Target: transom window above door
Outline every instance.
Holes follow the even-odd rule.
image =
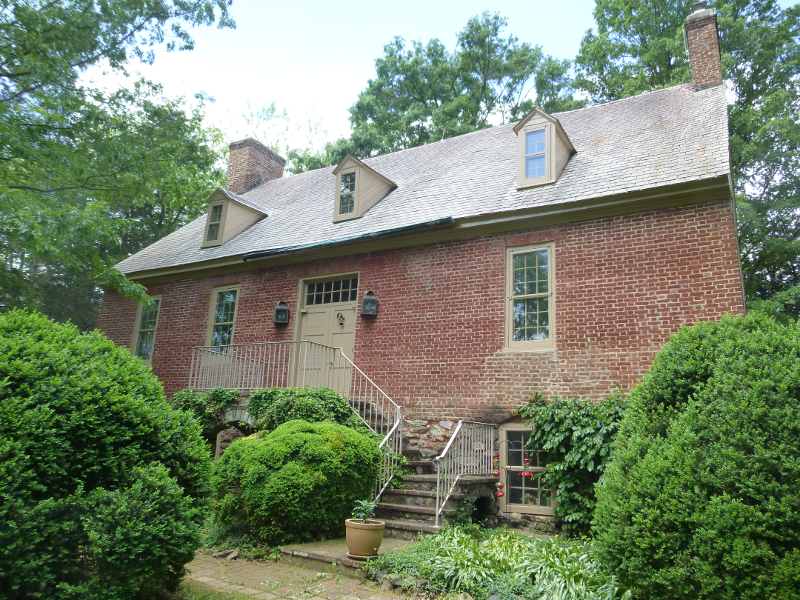
[[[358,277],[350,277],[329,281],[310,283],[306,284],[306,306],[329,304],[335,303],[356,301],[357,297]]]

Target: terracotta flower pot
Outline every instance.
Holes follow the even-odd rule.
[[[346,528],[346,537],[348,549],[348,557],[356,559],[363,559],[376,557],[382,541],[385,527],[385,523],[381,521],[368,519],[366,523],[350,519],[345,520]]]

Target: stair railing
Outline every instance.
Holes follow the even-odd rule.
[[[403,415],[402,409],[347,357],[341,349],[306,340],[296,341],[197,347],[193,348],[189,377],[189,386],[196,390],[207,390],[217,387],[247,391],[277,387],[330,388],[346,398],[365,426],[382,438],[380,445],[382,453],[379,478],[376,485],[375,499],[383,492],[397,472],[399,455],[401,451]]]
[[[440,518],[445,506],[452,495],[461,478],[467,475],[489,475],[492,470],[492,462],[497,435],[498,426],[489,424],[460,420],[442,453],[433,460],[437,475],[436,502],[436,514],[435,525],[439,526]]]

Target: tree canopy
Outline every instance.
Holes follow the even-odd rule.
[[[580,107],[586,102],[574,99],[570,75],[571,61],[557,59],[544,53],[541,46],[520,42],[516,36],[503,36],[508,20],[499,15],[485,12],[472,18],[458,35],[455,50],[451,52],[439,39],[433,39],[424,45],[419,39],[408,43],[399,36],[384,47],[384,55],[375,60],[376,78],[370,80],[350,110],[352,137],[327,144],[323,153],[296,151],[288,157],[298,165],[297,171],[337,164],[347,152],[361,158],[418,146],[489,127],[496,122],[504,123],[519,119],[537,105],[550,113]]]
[[[166,99],[160,86],[141,81],[130,90],[106,93],[79,85],[81,72],[101,61],[112,69],[124,71],[128,59],[136,58],[150,64],[154,59],[153,47],[169,38],[166,50],[190,50],[194,43],[186,27],[217,23],[221,27],[235,26],[227,10],[231,0],[56,0],[0,0],[0,205],[0,310],[17,306],[38,309],[59,320],[70,318],[82,328],[92,328],[99,299],[98,279],[134,298],[141,298],[144,291],[112,268],[113,263],[176,229],[198,214],[200,205],[223,175],[216,166],[220,157],[221,133],[203,125],[203,98],[192,107],[182,99]]]
[[[769,300],[800,285],[800,101],[800,5],[782,9],[776,0],[717,0],[708,3],[718,15],[723,72],[729,91],[729,122],[734,177],[736,188],[742,265],[747,295],[754,307],[764,306],[756,301]],[[592,102],[603,102],[689,81],[691,75],[682,28],[693,0],[597,0],[594,15],[598,27],[584,36],[576,62],[578,73],[575,85],[589,93]],[[798,316],[797,302],[789,302],[782,305],[785,312]],[[795,293],[776,297],[792,299]]]

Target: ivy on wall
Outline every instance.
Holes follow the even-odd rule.
[[[626,402],[621,395],[610,397],[597,403],[575,399],[562,399],[557,397],[548,402],[540,393],[536,392],[526,405],[517,410],[532,428],[529,444],[530,448],[550,453],[549,470],[544,477],[544,484],[556,489],[555,499],[557,503],[552,516],[561,521],[563,533],[568,536],[587,535],[589,531],[596,502],[595,486],[602,476],[610,457],[614,438],[626,408]]]

